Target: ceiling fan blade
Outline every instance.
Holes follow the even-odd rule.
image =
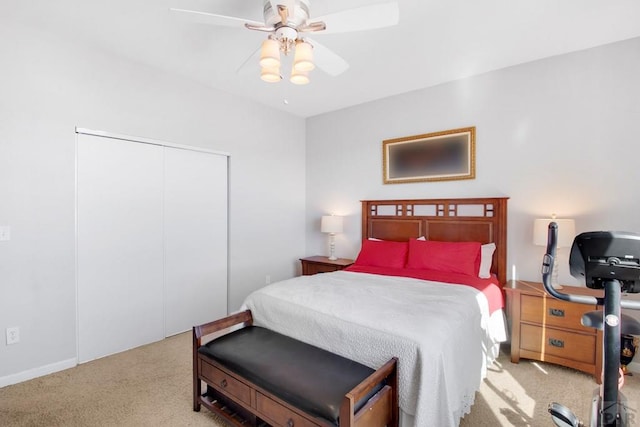
[[[237,68],[236,73],[243,76],[247,76],[253,74],[259,76],[260,70],[259,62],[260,56],[261,47],[258,47],[241,65]]]
[[[246,24],[256,27],[264,27],[264,23],[240,18],[192,10],[174,8],[170,8],[170,11],[183,18],[193,21],[210,25],[232,27],[242,27]]]
[[[274,0],[278,3],[286,7],[288,11],[288,17],[290,20],[294,18],[296,14],[296,9],[295,11],[296,5],[296,1],[294,0]]]
[[[331,76],[336,76],[344,72],[349,68],[349,64],[344,59],[328,48],[314,40],[308,38],[304,38],[315,48],[313,50],[314,62],[316,66]]]
[[[307,23],[297,28],[298,33],[323,31],[326,29],[326,25],[324,22],[320,21],[318,22],[313,22]]]
[[[290,15],[289,10],[286,6],[282,5],[278,4],[280,5],[277,5],[277,11],[279,16],[282,23],[287,23]]]
[[[249,23],[245,23],[244,26],[248,29],[257,31],[268,32],[272,32],[276,31],[274,27],[266,26],[263,24],[258,25],[254,25]]]
[[[319,17],[313,19],[327,22],[327,29],[321,34],[329,34],[369,30],[387,27],[397,25],[399,21],[399,10],[397,2],[384,3],[356,8],[329,14]]]
[[[293,18],[295,17],[296,0],[270,0],[271,7],[273,11],[279,15],[282,23],[285,24]]]

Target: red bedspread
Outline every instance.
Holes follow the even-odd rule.
[[[489,303],[489,308],[491,315],[495,311],[504,307],[504,300],[502,290],[498,283],[497,277],[493,276],[489,279],[482,279],[477,277],[460,274],[443,272],[439,271],[418,269],[377,267],[367,266],[359,266],[354,264],[346,268],[344,271],[356,272],[392,276],[407,277],[437,282],[449,283],[455,285],[465,285],[470,286],[484,293]]]

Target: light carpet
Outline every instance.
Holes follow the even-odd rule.
[[[191,426],[215,427],[224,425],[219,419],[204,408],[199,412],[192,411],[191,333],[183,333],[158,342],[97,360],[60,372],[0,389],[0,425],[4,427],[25,426]],[[546,409],[550,401],[557,401],[569,407],[588,424],[591,396],[596,385],[592,377],[573,370],[545,363],[523,360],[518,364],[511,364],[508,354],[503,352],[488,373],[470,413],[461,422],[462,427],[485,426],[553,426]],[[632,426],[639,425],[640,376],[627,377],[624,391],[632,408]]]

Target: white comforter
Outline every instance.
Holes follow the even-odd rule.
[[[446,284],[408,278],[339,271],[338,272],[299,277],[272,284],[249,295],[242,308],[252,310],[255,325],[263,326],[359,362],[376,369],[393,356],[399,357],[399,398],[401,411],[413,418],[415,427],[430,426],[457,426],[461,417],[468,413],[480,384],[486,373],[486,363],[496,356],[496,343],[504,338],[504,327],[501,312],[499,321],[502,331],[491,333],[488,304],[484,294],[468,286]]]

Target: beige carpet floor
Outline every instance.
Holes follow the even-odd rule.
[[[0,389],[0,427],[23,426],[198,426],[215,427],[223,425],[204,408],[198,413],[192,411],[191,382],[191,333],[184,333],[162,341],[88,363],[57,373]],[[461,422],[462,427],[483,426],[552,426],[546,410],[549,401],[558,401],[568,406],[587,422],[590,397],[596,385],[590,376],[568,369],[548,364],[523,360],[518,364],[511,364],[508,354],[502,354],[491,369],[478,394],[471,412]],[[633,408],[632,425],[639,425],[640,375],[627,378],[625,393]]]

